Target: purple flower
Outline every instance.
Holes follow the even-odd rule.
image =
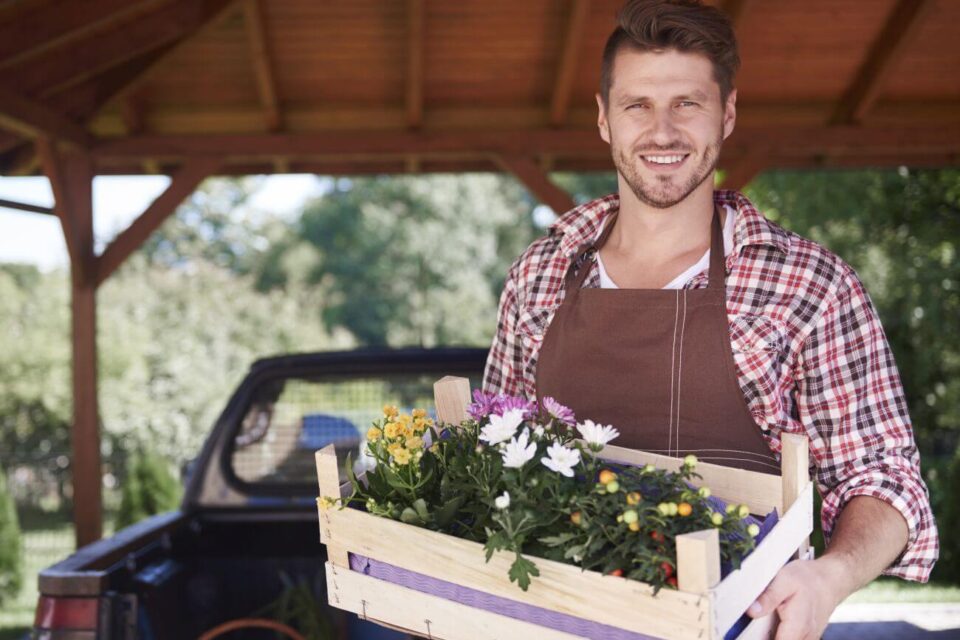
[[[472,418],[479,421],[491,415],[501,416],[512,409],[519,409],[523,411],[523,420],[531,419],[536,413],[536,402],[519,397],[486,393],[478,389],[473,392],[473,402],[468,406],[467,411]]]
[[[544,409],[554,418],[565,424],[572,425],[576,424],[574,413],[571,409],[560,403],[552,397],[544,397],[542,403]]]

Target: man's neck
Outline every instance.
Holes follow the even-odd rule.
[[[714,211],[713,180],[709,178],[686,198],[672,207],[660,209],[639,201],[627,185],[621,184],[619,214],[607,244],[608,248],[629,262],[649,264],[665,263],[685,254],[701,254],[709,247],[712,217]]]

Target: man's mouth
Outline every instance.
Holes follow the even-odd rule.
[[[660,153],[656,154],[642,154],[641,157],[645,165],[665,169],[669,169],[679,167],[686,159],[691,154],[687,153],[675,153],[669,154]]]

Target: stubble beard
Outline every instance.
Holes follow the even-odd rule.
[[[662,209],[673,207],[684,200],[706,180],[715,170],[723,140],[722,129],[713,143],[707,145],[696,169],[682,185],[676,186],[674,175],[655,176],[650,180],[645,180],[641,174],[640,165],[642,161],[640,155],[654,152],[668,154],[672,152],[685,153],[688,146],[681,143],[661,146],[649,145],[638,145],[634,151],[630,152],[618,146],[611,145],[612,157],[617,170],[638,200],[651,207]]]

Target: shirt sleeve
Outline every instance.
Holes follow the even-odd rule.
[[[519,308],[517,279],[518,263],[515,263],[509,270],[499,302],[497,328],[486,363],[482,389],[488,393],[499,393],[523,397],[523,360],[521,346],[517,334],[517,326],[519,315]]]
[[[800,417],[810,436],[811,452],[816,462],[818,488],[823,498],[821,518],[825,541],[829,544],[837,518],[848,501],[857,496],[871,496],[890,504],[902,514],[909,528],[909,539],[906,550],[883,574],[923,582],[927,581],[939,551],[938,537],[927,488],[921,477],[919,456],[915,443],[906,401],[896,365],[875,309],[858,277],[849,268],[836,296],[806,340],[799,357],[798,406]]]

